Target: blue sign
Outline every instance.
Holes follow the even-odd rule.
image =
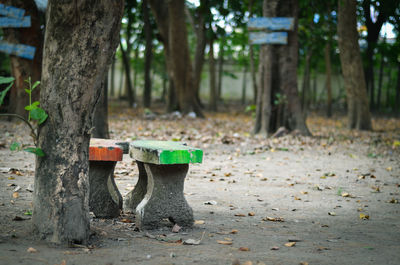
[[[269,33],[263,32],[250,32],[249,36],[249,40],[251,44],[287,44],[287,36],[288,36],[287,32],[273,32]]]
[[[15,55],[24,58],[28,59],[33,60],[35,53],[36,48],[32,46],[20,44],[11,44],[6,42],[0,41],[0,52],[6,52],[4,53]]]
[[[284,17],[258,17],[256,18],[250,18],[249,22],[248,23],[248,29],[251,30],[266,30],[264,29],[273,30],[292,30],[294,26],[294,18]]]
[[[10,17],[0,17],[0,27],[9,28],[29,27],[31,27],[31,18],[30,16],[26,16],[21,19],[18,19]]]
[[[0,4],[0,15],[16,18],[18,19],[22,19],[24,17],[25,11],[24,9],[18,8],[11,6],[5,6],[4,4]]]

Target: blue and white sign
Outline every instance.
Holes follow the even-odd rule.
[[[31,26],[31,16],[26,16],[21,19],[18,19],[10,17],[0,17],[0,27],[9,28],[32,27]]]
[[[18,8],[11,6],[7,6],[3,4],[0,4],[0,15],[11,17],[18,19],[22,19],[24,17],[25,11],[24,9]]]
[[[264,29],[271,30],[292,30],[294,26],[294,18],[284,17],[259,17],[255,18],[250,18],[248,24],[248,29],[251,30],[266,30]]]
[[[273,32],[269,33],[263,32],[250,32],[249,36],[249,40],[251,44],[287,44],[288,33],[286,32]]]
[[[0,41],[0,52],[4,52],[5,53],[15,55],[24,58],[28,59],[33,60],[35,53],[36,48],[32,46],[20,44],[12,44],[2,41]]]

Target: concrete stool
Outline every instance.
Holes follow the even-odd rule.
[[[134,190],[129,193],[125,201],[125,208],[136,212],[136,224],[139,228],[146,229],[155,229],[161,227],[163,219],[169,219],[169,221],[183,227],[191,227],[193,224],[193,212],[186,200],[183,193],[184,186],[184,182],[190,163],[202,163],[203,150],[190,147],[177,142],[144,140],[132,142],[130,146],[130,154],[132,158],[136,160],[139,171],[139,178]]]
[[[117,161],[121,161],[123,154],[129,152],[129,143],[106,139],[91,138],[89,152],[89,175],[90,191],[89,202],[90,210],[99,218],[114,218],[119,216],[122,205],[122,197],[115,183],[113,175],[114,175],[114,171]]]

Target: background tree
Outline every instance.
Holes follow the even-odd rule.
[[[339,0],[338,19],[338,38],[342,70],[347,94],[348,118],[348,127],[352,129],[355,128],[361,130],[371,130],[372,128],[371,119],[368,100],[366,92],[366,86],[361,58],[358,41],[358,37],[356,15],[356,0]]]
[[[103,81],[104,77],[118,44],[120,21],[123,11],[123,1],[93,0],[74,2],[62,2],[55,0],[50,0],[47,9],[46,38],[44,49],[43,69],[41,98],[42,106],[50,116],[39,129],[38,146],[48,155],[37,158],[35,176],[34,207],[32,221],[35,230],[42,239],[46,239],[58,243],[85,243],[89,237],[88,172],[88,152],[93,112],[95,104],[101,92],[99,83]]]
[[[260,58],[260,65],[259,69],[260,81],[257,106],[256,121],[254,132],[268,135],[268,133],[275,131],[279,126],[284,126],[291,130],[297,130],[301,133],[306,135],[310,134],[306,125],[302,112],[297,90],[297,73],[298,51],[297,27],[298,15],[298,4],[297,0],[273,1],[268,1],[264,0],[263,9],[263,15],[266,17],[294,17],[294,29],[288,32],[288,41],[287,45],[263,45],[261,49]]]
[[[36,47],[35,55],[33,60],[26,59],[16,56],[10,56],[11,66],[11,73],[15,80],[13,88],[11,89],[9,107],[8,112],[18,114],[24,117],[27,117],[27,113],[24,108],[28,103],[28,96],[25,92],[26,84],[25,80],[31,77],[33,83],[41,79],[42,54],[43,40],[43,34],[41,28],[40,30],[42,15],[38,10],[34,0],[6,0],[3,4],[25,9],[26,10],[25,15],[31,15],[31,27],[25,28],[4,28],[4,39],[10,43],[30,45]],[[39,88],[33,92],[33,100],[37,100],[39,97]]]

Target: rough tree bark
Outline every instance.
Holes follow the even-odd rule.
[[[348,109],[348,127],[352,129],[367,130],[371,130],[372,128],[366,86],[358,41],[358,36],[356,20],[356,0],[339,0],[338,25],[337,24],[338,35],[338,41],[339,45],[341,66],[345,84]]]
[[[148,1],[147,0],[143,0],[142,5],[144,25],[145,39],[146,44],[145,45],[145,74],[144,78],[145,84],[144,82],[143,103],[144,107],[149,108],[151,104],[151,92],[152,88],[151,75],[151,65],[153,53],[152,50],[152,33],[149,15],[149,8],[147,3]]]
[[[40,26],[40,17],[34,0],[6,0],[4,4],[26,9],[25,15],[31,15],[31,27],[27,28],[3,28],[5,40],[10,43],[17,44],[24,44],[36,47],[35,55],[33,60],[26,59],[15,56],[10,56],[12,75],[15,79],[14,85],[11,90],[10,95],[10,102],[8,110],[9,113],[15,113],[27,118],[27,112],[24,108],[28,103],[28,96],[24,90],[27,86],[26,80],[31,77],[33,83],[41,79],[41,73],[43,41],[43,35]],[[32,95],[34,101],[39,99],[39,89],[36,89]]]
[[[37,157],[35,174],[34,205],[32,221],[35,232],[43,239],[58,243],[86,243],[89,236],[89,201],[88,172],[89,168],[88,153],[94,106],[100,95],[100,84],[103,80],[118,44],[120,25],[124,5],[122,0],[97,0],[65,1],[51,0],[48,2],[43,64],[41,99],[42,105],[50,117],[40,126],[38,133],[38,145],[46,153],[46,157]]]

